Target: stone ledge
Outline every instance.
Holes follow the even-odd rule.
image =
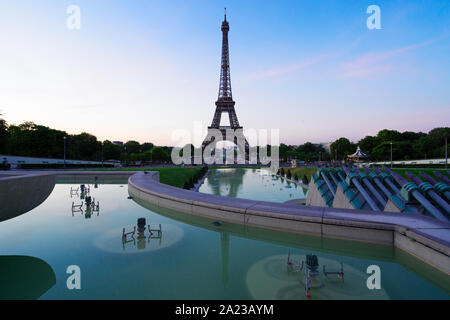
[[[52,174],[32,174],[28,175],[12,176],[0,178],[0,221],[7,220],[28,212],[38,206],[45,201],[54,189],[55,181],[55,176]]]
[[[196,215],[271,229],[283,230],[296,233],[308,233],[323,237],[338,238],[397,246],[446,273],[450,271],[442,265],[446,260],[450,266],[450,231],[450,224],[420,215],[345,209],[304,206],[225,197],[214,195],[205,194],[164,185],[158,182],[157,178],[150,179],[142,173],[137,173],[129,178],[128,182],[130,193],[134,189],[146,194],[160,198],[160,200],[142,198],[163,207],[174,208],[178,206],[172,202],[184,204],[182,212],[186,212]],[[402,235],[397,231],[403,229],[410,234],[402,236],[413,239],[421,246],[406,246],[404,241],[395,240]],[[164,199],[171,200],[165,205]]]

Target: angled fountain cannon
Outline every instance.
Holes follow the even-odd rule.
[[[418,186],[412,182],[408,182],[402,177],[385,166],[382,168],[389,174],[401,185],[401,189],[399,193],[391,197],[393,204],[402,212],[415,212],[424,213],[423,210],[430,215],[441,221],[449,222],[449,221],[442,212],[431,203],[420,191]],[[388,202],[387,208],[389,208],[389,204]],[[417,202],[420,206],[414,203]]]
[[[328,176],[328,171],[325,169],[319,169],[318,171],[320,175],[323,179],[327,185],[330,191],[333,195],[333,198],[336,194],[336,190],[337,184],[336,182],[336,186],[333,185]]]
[[[361,184],[358,178],[358,175],[353,172],[351,172],[345,165],[341,165],[342,168],[347,175],[346,179],[348,184],[353,184],[367,203],[373,211],[381,211],[381,210],[374,200],[367,191]]]
[[[423,179],[430,183],[434,187],[435,191],[443,197],[447,199],[447,201],[450,201],[450,185],[447,184],[442,182],[438,182],[430,176],[424,172],[420,171],[419,174]]]
[[[432,185],[428,182],[424,182],[419,178],[413,174],[409,172],[406,172],[406,174],[419,188],[422,192],[423,193],[431,198],[440,208],[444,210],[445,214],[450,215],[450,206],[447,201],[442,198],[439,195],[434,189],[433,185]]]
[[[316,173],[312,175],[311,180],[309,184],[309,189],[306,201],[306,205],[319,206],[325,206],[332,207],[333,201],[335,194],[330,190],[329,186],[323,178],[322,172],[320,171],[324,169],[319,169]]]
[[[371,181],[367,178],[365,174],[360,175],[359,170],[352,168],[348,169],[345,165],[337,168],[319,168],[316,174],[313,174],[306,204],[314,206],[325,206],[337,208],[370,210],[375,211],[382,211],[387,201],[373,185]]]
[[[354,165],[353,167],[353,171],[357,174],[358,174],[361,179],[361,180],[378,202],[380,206],[380,208],[384,208],[387,202],[387,201],[380,193],[375,187],[372,183],[371,179],[370,178],[370,173],[369,176],[366,172],[362,172],[358,170]]]
[[[392,190],[393,194],[398,194],[400,191],[401,190],[397,187],[395,179],[392,176],[381,171],[378,167],[374,166],[373,168],[374,170],[389,187]]]
[[[441,180],[442,182],[447,184],[448,186],[450,183],[450,179],[449,179],[444,175],[439,172],[435,171],[433,171],[433,174]]]
[[[367,167],[363,166],[363,169],[368,176],[383,193],[388,200],[392,195],[392,192],[388,190],[388,188],[384,186],[383,181],[383,180],[377,173],[370,171]]]

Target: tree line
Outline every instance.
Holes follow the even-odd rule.
[[[84,133],[71,135],[64,131],[54,129],[28,121],[18,125],[8,125],[6,121],[0,117],[0,154],[35,157],[58,158],[64,158],[64,137],[66,137],[66,158],[70,159],[95,161],[108,160],[119,160],[124,162],[133,161],[147,161],[160,162],[169,161],[172,147],[162,146],[156,146],[152,143],[148,142],[142,144],[132,140],[121,145],[117,145],[108,140],[100,141],[92,134]],[[357,145],[373,161],[381,161],[390,159],[390,145],[392,141],[393,160],[429,159],[445,157],[445,138],[450,135],[450,127],[440,127],[433,129],[427,133],[407,131],[403,132],[385,129],[381,130],[374,136],[367,136],[355,143],[351,142],[348,138],[342,137],[330,144],[330,153],[322,145],[309,142],[298,146],[280,144],[279,153],[281,160],[296,159],[308,162],[312,162],[320,160],[325,161],[334,159],[342,160],[356,151]],[[270,156],[270,145],[268,149]]]
[[[450,136],[450,127],[439,127],[433,129],[427,133],[407,131],[403,132],[385,129],[381,130],[374,136],[367,136],[355,143],[351,142],[348,138],[342,137],[330,144],[330,153],[321,145],[308,142],[299,146],[280,145],[280,158],[285,160],[294,158],[302,161],[311,162],[321,160],[341,160],[346,159],[348,155],[353,154],[359,146],[362,151],[368,155],[370,160],[375,161],[382,161],[390,159],[390,150],[392,141],[392,150],[393,160],[431,159],[436,158],[443,158],[445,155],[445,138]]]
[[[171,148],[164,146],[156,146],[152,143],[147,142],[142,144],[136,141],[129,141],[121,145],[113,144],[110,140],[98,141],[94,135],[84,132],[80,134],[68,134],[67,132],[50,128],[46,126],[36,124],[32,122],[27,122],[17,125],[8,125],[5,119],[0,118],[0,154],[34,157],[57,158],[62,159],[64,156],[64,138],[65,136],[66,154],[67,159],[96,161],[107,160],[119,160],[124,162],[152,160],[154,162],[170,161],[170,156]]]

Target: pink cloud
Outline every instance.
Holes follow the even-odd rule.
[[[282,75],[297,71],[308,67],[318,63],[328,57],[328,55],[319,55],[319,56],[307,59],[303,61],[294,64],[278,67],[272,68],[265,71],[254,73],[249,75],[247,79],[262,79],[270,77]]]
[[[362,77],[390,72],[394,68],[388,60],[403,53],[415,50],[415,49],[429,45],[445,37],[445,36],[437,38],[389,51],[373,53],[368,53],[361,56],[352,61],[341,64],[341,69],[343,69],[343,76],[347,78],[354,77]]]

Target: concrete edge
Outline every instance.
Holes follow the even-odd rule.
[[[417,215],[407,215],[395,213],[377,213],[370,211],[352,210],[294,205],[279,203],[273,203],[212,195],[176,188],[159,183],[159,177],[149,172],[146,178],[142,172],[130,176],[128,183],[129,192],[140,199],[167,208],[177,210],[184,213],[262,228],[312,235],[328,238],[333,238],[393,245],[405,251],[445,273],[450,275],[450,249],[448,236],[441,237],[440,233],[432,236],[428,233],[420,233],[420,229],[448,229],[450,225],[425,217]],[[414,240],[417,245],[413,246],[405,244],[403,237]],[[400,232],[408,229],[408,233]]]

